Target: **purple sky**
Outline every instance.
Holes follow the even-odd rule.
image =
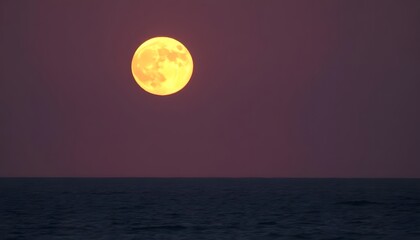
[[[3,1],[0,7],[0,176],[176,177],[420,177],[420,24],[420,0],[370,1],[282,1],[278,0],[252,1],[107,1],[101,0],[79,1]],[[170,36],[184,43],[192,54],[195,66],[193,76],[187,87],[177,94],[166,97],[150,95],[139,88],[130,73],[132,54],[143,41],[156,36]]]

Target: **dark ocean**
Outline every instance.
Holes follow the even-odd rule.
[[[186,239],[196,240],[249,239],[261,240],[266,239],[408,239],[420,240],[420,180],[410,179],[234,179],[78,179],[29,179],[0,179],[0,239],[143,239],[147,240]]]

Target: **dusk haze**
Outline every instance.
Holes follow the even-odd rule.
[[[0,175],[10,177],[58,177],[62,176],[75,177],[420,177],[419,123],[420,35],[420,4],[415,1],[145,1],[1,1],[1,29],[1,133]],[[134,51],[144,41],[155,36],[170,36],[184,43],[194,57],[195,67],[191,82],[178,94],[166,97],[156,97],[141,90],[133,79],[130,68]]]

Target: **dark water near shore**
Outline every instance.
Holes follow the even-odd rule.
[[[217,240],[226,239],[414,239],[420,239],[420,180],[400,179],[365,180],[361,179],[58,179],[0,179],[0,239],[145,239],[149,240],[182,239],[200,240],[205,239]]]

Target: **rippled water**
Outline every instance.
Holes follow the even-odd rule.
[[[420,180],[302,179],[56,179],[0,179],[0,239],[145,239],[150,240],[183,239],[320,239],[420,239]]]

